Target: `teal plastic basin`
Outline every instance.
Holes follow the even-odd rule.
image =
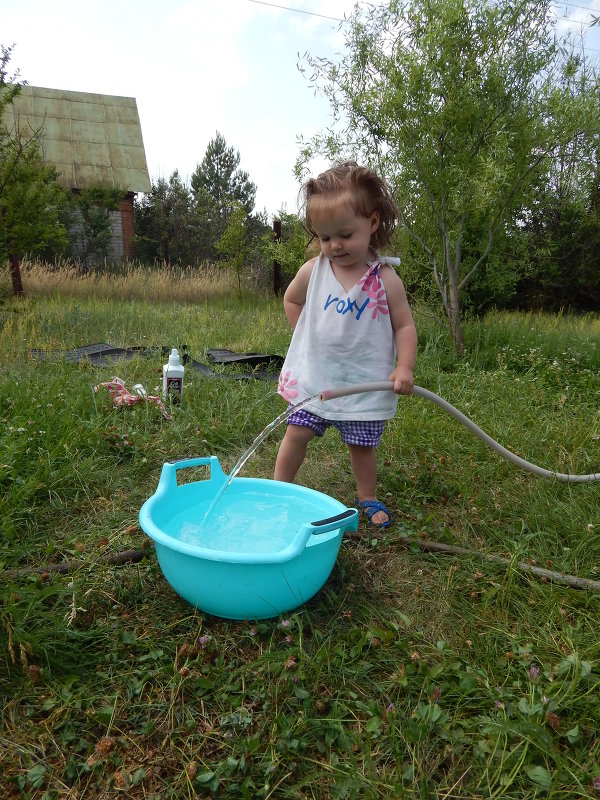
[[[216,456],[164,463],[156,492],[142,506],[139,517],[141,527],[154,541],[159,564],[166,579],[175,591],[194,607],[217,616],[232,619],[263,619],[277,616],[303,604],[320,590],[332,571],[345,532],[358,530],[358,512],[329,496],[303,486],[264,479],[234,478],[205,521],[206,511],[227,479]],[[191,482],[177,483],[177,471],[201,466],[209,477]]]

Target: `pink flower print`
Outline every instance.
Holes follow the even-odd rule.
[[[368,272],[358,283],[369,298],[374,299],[382,288],[382,283],[379,274],[379,266],[378,264],[373,268],[371,268]]]
[[[373,308],[372,315],[372,319],[376,319],[381,315],[389,314],[387,300],[385,296],[385,292],[383,289],[376,294],[368,305],[368,308]]]
[[[278,392],[285,400],[290,401],[297,397],[298,393],[297,389],[291,388],[297,385],[298,381],[297,379],[290,380],[290,369],[284,375],[280,373],[278,384]]]

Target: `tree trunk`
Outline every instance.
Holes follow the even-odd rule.
[[[19,258],[17,254],[11,254],[9,258],[10,264],[10,270],[13,292],[17,296],[22,296],[24,292],[22,283]]]
[[[162,251],[163,261],[165,265],[169,266],[170,262],[169,241],[166,236],[162,241]]]
[[[452,338],[457,354],[461,357],[465,352],[465,345],[461,319],[459,278],[460,272],[460,236],[457,237],[457,243],[454,249],[454,259],[448,233],[444,226],[443,246],[445,269],[447,275],[446,296],[445,306],[448,316]]]
[[[456,350],[459,355],[465,354],[465,345],[464,336],[461,319],[459,293],[454,276],[451,276],[449,290],[449,313],[451,333]]]

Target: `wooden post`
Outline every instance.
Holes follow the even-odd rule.
[[[282,276],[281,265],[277,260],[273,260],[273,291],[275,296],[279,296],[281,294],[282,286]],[[282,231],[281,220],[277,219],[274,219],[273,224],[273,238],[276,243],[281,241],[281,235]]]
[[[13,292],[15,296],[23,296],[23,288],[20,269],[20,261],[17,254],[15,252],[9,256],[10,270]]]

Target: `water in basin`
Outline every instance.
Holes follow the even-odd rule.
[[[164,523],[163,529],[167,534],[188,544],[217,551],[232,553],[272,553],[281,551],[289,545],[302,525],[324,515],[308,501],[298,497],[290,498],[277,494],[247,492],[236,494],[228,491],[226,500],[211,510],[210,518],[206,518],[207,502],[187,507]]]
[[[200,527],[206,525],[208,529],[213,529],[212,518],[216,509],[220,506],[222,497],[226,492],[234,479],[238,475],[245,464],[264,440],[281,424],[294,412],[302,409],[310,405],[320,395],[316,394],[288,408],[266,426],[242,455],[231,471],[226,480],[208,506],[204,511],[204,514],[200,521]]]

